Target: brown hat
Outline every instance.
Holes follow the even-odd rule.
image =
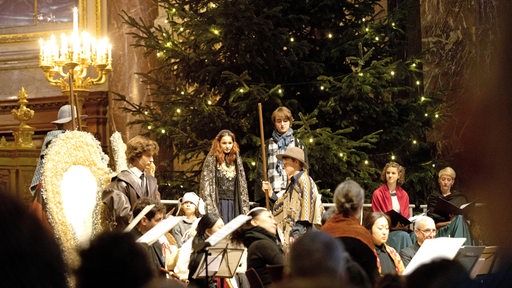
[[[282,157],[287,157],[295,159],[301,162],[303,166],[304,169],[307,169],[308,167],[307,163],[305,161],[304,151],[301,149],[297,147],[288,147],[284,154],[280,154],[276,155],[277,159],[281,160],[284,158]]]

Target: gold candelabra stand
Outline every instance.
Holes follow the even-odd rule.
[[[20,121],[20,124],[17,130],[13,132],[14,137],[15,141],[14,143],[16,147],[25,148],[34,148],[34,145],[32,141],[32,137],[34,133],[35,128],[31,127],[25,123],[34,117],[34,111],[26,107],[28,103],[28,95],[23,86],[18,94],[18,99],[19,109],[12,109],[11,113],[16,120]]]
[[[107,76],[112,70],[111,46],[107,38],[97,40],[86,32],[78,33],[78,10],[74,7],[73,14],[73,31],[71,35],[62,34],[59,42],[53,34],[48,40],[39,39],[40,45],[39,66],[43,70],[45,78],[52,86],[59,87],[68,98],[71,106],[76,106],[78,111],[78,116],[72,113],[72,117],[78,119],[78,129],[81,130],[82,126],[79,115],[82,115],[82,108],[88,95],[90,90],[93,86],[102,84],[106,82]],[[96,76],[90,76],[96,74]]]

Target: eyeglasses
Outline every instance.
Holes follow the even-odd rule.
[[[427,229],[423,230],[418,230],[425,235],[434,235],[438,232],[437,231],[436,229]]]

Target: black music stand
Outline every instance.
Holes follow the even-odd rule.
[[[193,249],[203,254],[197,269],[193,276],[194,279],[207,278],[207,284],[209,277],[227,278],[231,278],[235,276],[236,270],[240,263],[245,249],[230,244],[228,241],[222,241],[228,236],[245,223],[253,217],[251,217],[243,214],[236,217],[217,232],[213,234],[203,243],[202,243]]]

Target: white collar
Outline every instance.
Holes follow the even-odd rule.
[[[134,166],[133,166],[129,168],[129,172],[130,171],[138,178],[140,178],[141,174],[142,176],[143,171],[142,171],[136,167]]]

